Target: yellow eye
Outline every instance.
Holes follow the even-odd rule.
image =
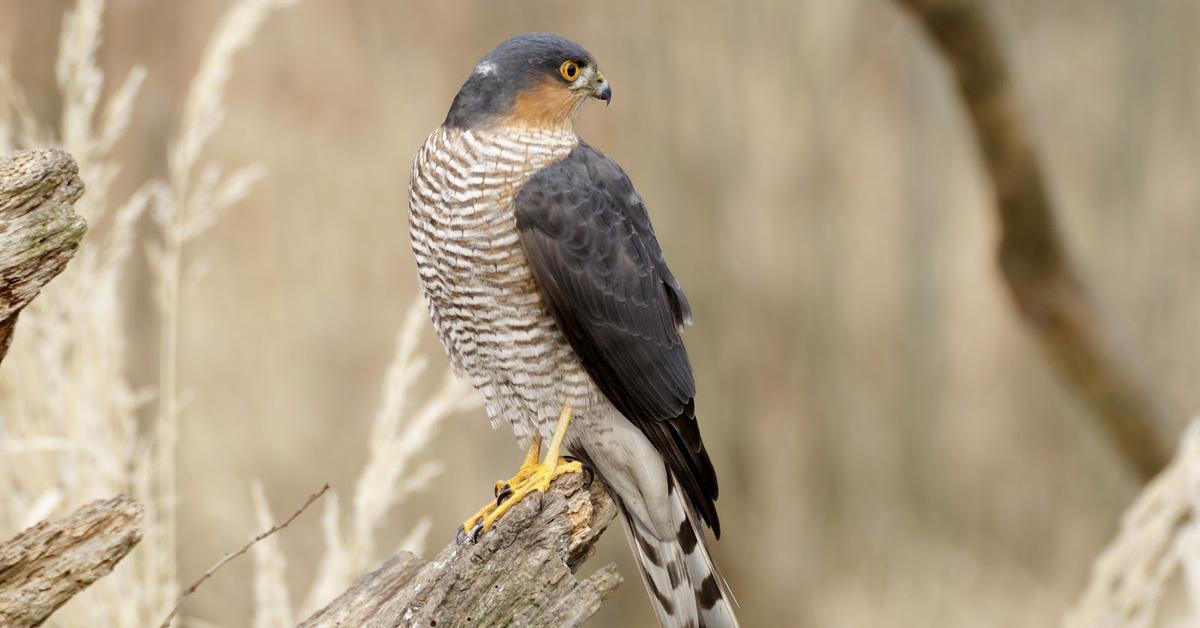
[[[580,70],[579,63],[569,60],[562,63],[560,67],[560,73],[563,78],[568,81],[573,81],[579,76]]]

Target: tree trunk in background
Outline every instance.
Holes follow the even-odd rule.
[[[1114,447],[1144,483],[1165,467],[1171,456],[1172,434],[1146,384],[1130,365],[1089,294],[1061,236],[1055,209],[1030,136],[1015,100],[1007,68],[985,11],[976,0],[895,0],[914,14],[941,56],[951,68],[991,185],[1000,229],[999,265],[1011,296],[1019,312],[1066,383],[1089,410]]]

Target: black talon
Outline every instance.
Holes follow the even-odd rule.
[[[466,531],[463,525],[459,526],[456,531],[455,540],[458,545],[467,545],[477,543],[482,533],[483,529],[482,520],[472,527],[470,531]]]
[[[594,479],[594,471],[591,465],[585,461],[573,456],[565,455],[561,457],[568,462],[579,462],[581,466],[581,470],[585,475],[585,486],[590,487]]]
[[[585,477],[585,487],[590,488],[594,479],[595,474],[593,470],[590,465],[582,465],[581,469]]]
[[[496,492],[496,505],[499,506],[513,494],[513,488],[507,483]]]

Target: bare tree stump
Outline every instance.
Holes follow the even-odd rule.
[[[557,479],[541,501],[534,495],[516,506],[475,544],[461,545],[453,541],[429,563],[403,552],[369,574],[301,625],[305,628],[324,628],[368,625],[378,627],[415,626],[576,626],[592,615],[622,580],[611,563],[582,581],[573,574],[582,562],[593,553],[595,544],[616,514],[616,507],[599,482],[588,484],[578,474]]]
[[[77,249],[87,227],[83,218],[73,212],[72,205],[83,194],[83,184],[79,177],[77,164],[69,155],[59,149],[18,151],[0,160],[0,361],[4,357],[11,342],[13,330],[18,314],[39,292],[44,285],[62,271]]]
[[[98,500],[84,506],[65,519],[38,523],[0,546],[0,626],[16,628],[39,625],[73,596],[110,572],[141,539],[142,505],[129,497],[122,495],[106,500]]]
[[[1144,482],[1153,477],[1171,459],[1173,437],[1148,387],[1121,351],[1099,309],[1092,301],[1061,234],[1053,201],[1030,135],[1016,103],[1008,71],[986,12],[977,0],[895,0],[913,14],[952,71],[991,185],[1001,232],[998,254],[1000,268],[1016,307],[1071,390],[1091,410],[1091,414],[1128,465]]]

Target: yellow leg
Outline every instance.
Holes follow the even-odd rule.
[[[544,493],[554,479],[563,474],[580,472],[583,466],[577,461],[568,461],[558,455],[570,420],[572,408],[568,405],[563,408],[544,460],[539,463],[540,439],[535,437],[523,464],[515,476],[506,482],[498,482],[496,486],[496,499],[464,522],[459,533],[474,541],[517,503],[532,493]]]

